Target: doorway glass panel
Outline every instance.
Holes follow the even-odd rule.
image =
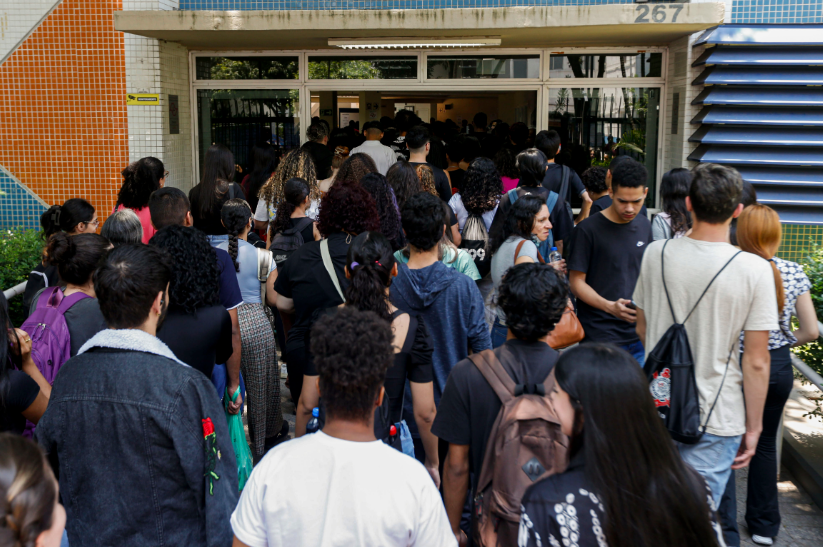
[[[649,78],[662,76],[662,53],[638,53],[634,54],[572,55],[552,54],[550,58],[550,66],[549,75],[550,79],[561,78]]]

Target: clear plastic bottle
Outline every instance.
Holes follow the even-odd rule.
[[[315,407],[312,411],[312,418],[308,422],[306,426],[306,434],[314,433],[320,429],[319,416],[319,408]]]
[[[562,260],[562,254],[558,251],[557,247],[552,247],[548,259],[548,263],[556,262]]]

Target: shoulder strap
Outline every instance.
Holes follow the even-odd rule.
[[[63,314],[75,304],[81,300],[92,297],[82,292],[78,292],[70,295],[66,297],[64,296],[60,302],[57,308],[59,313]],[[59,288],[56,287],[57,291],[58,292],[62,293]]]
[[[570,168],[564,165],[561,165],[562,172],[561,185],[559,189],[559,194],[565,200],[568,193],[568,188],[570,177],[571,172]]]
[[[523,245],[526,241],[524,238],[523,240],[519,242],[516,248],[513,261],[515,264]]]
[[[549,195],[546,201],[547,206],[550,216],[559,198],[559,194],[553,191],[549,191]]]
[[[323,239],[320,243],[321,256],[325,268],[330,277],[337,292],[341,299],[345,302],[345,297],[339,283],[339,281],[330,256],[328,239]]]
[[[308,216],[299,219],[295,222],[294,229],[297,232],[299,232],[306,228],[310,224],[314,222],[314,220]]]
[[[516,189],[513,189],[507,192],[510,204],[512,205],[517,201],[518,197],[519,197]]]
[[[51,307],[55,308],[59,307],[63,299],[63,293],[59,287],[47,288],[43,290],[38,298],[35,309]]]
[[[255,247],[257,252],[258,264],[258,280],[262,283],[266,283],[271,267],[272,253],[268,250]]]
[[[719,276],[734,259],[744,251],[739,251],[733,255],[715,275],[709,283],[692,309],[689,313],[684,321],[684,325],[688,320],[699,304],[714,282]]]
[[[402,347],[401,352],[408,354],[411,352],[416,336],[416,332],[418,328],[418,320],[415,315],[409,314],[409,324],[406,338]]]
[[[495,392],[500,400],[504,404],[513,398],[516,387],[515,383],[509,375],[503,368],[493,350],[484,350],[481,352],[470,355],[469,358],[480,371],[483,376]]]

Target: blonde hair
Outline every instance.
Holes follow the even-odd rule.
[[[431,168],[423,163],[416,166],[415,170],[421,183],[422,191],[428,192],[434,196],[439,197],[435,184],[434,174]]]
[[[275,208],[283,201],[285,183],[292,178],[300,178],[306,181],[309,186],[311,200],[317,200],[321,197],[317,181],[315,164],[309,153],[301,149],[295,149],[288,153],[283,159],[278,167],[259,192],[259,198],[264,200],[267,205]]]
[[[779,312],[782,316],[785,301],[785,297],[782,277],[773,259],[780,245],[782,237],[782,229],[778,214],[768,206],[756,204],[745,208],[737,220],[737,238],[739,245],[742,250],[759,256],[769,261],[773,270]]]

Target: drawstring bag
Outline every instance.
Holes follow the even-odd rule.
[[[242,491],[252,471],[253,463],[251,452],[247,443],[241,414],[229,414],[228,409],[229,400],[234,401],[238,398],[240,391],[239,386],[231,398],[226,389],[224,401],[227,423],[232,445],[235,453],[237,463],[238,473],[239,491]]]

